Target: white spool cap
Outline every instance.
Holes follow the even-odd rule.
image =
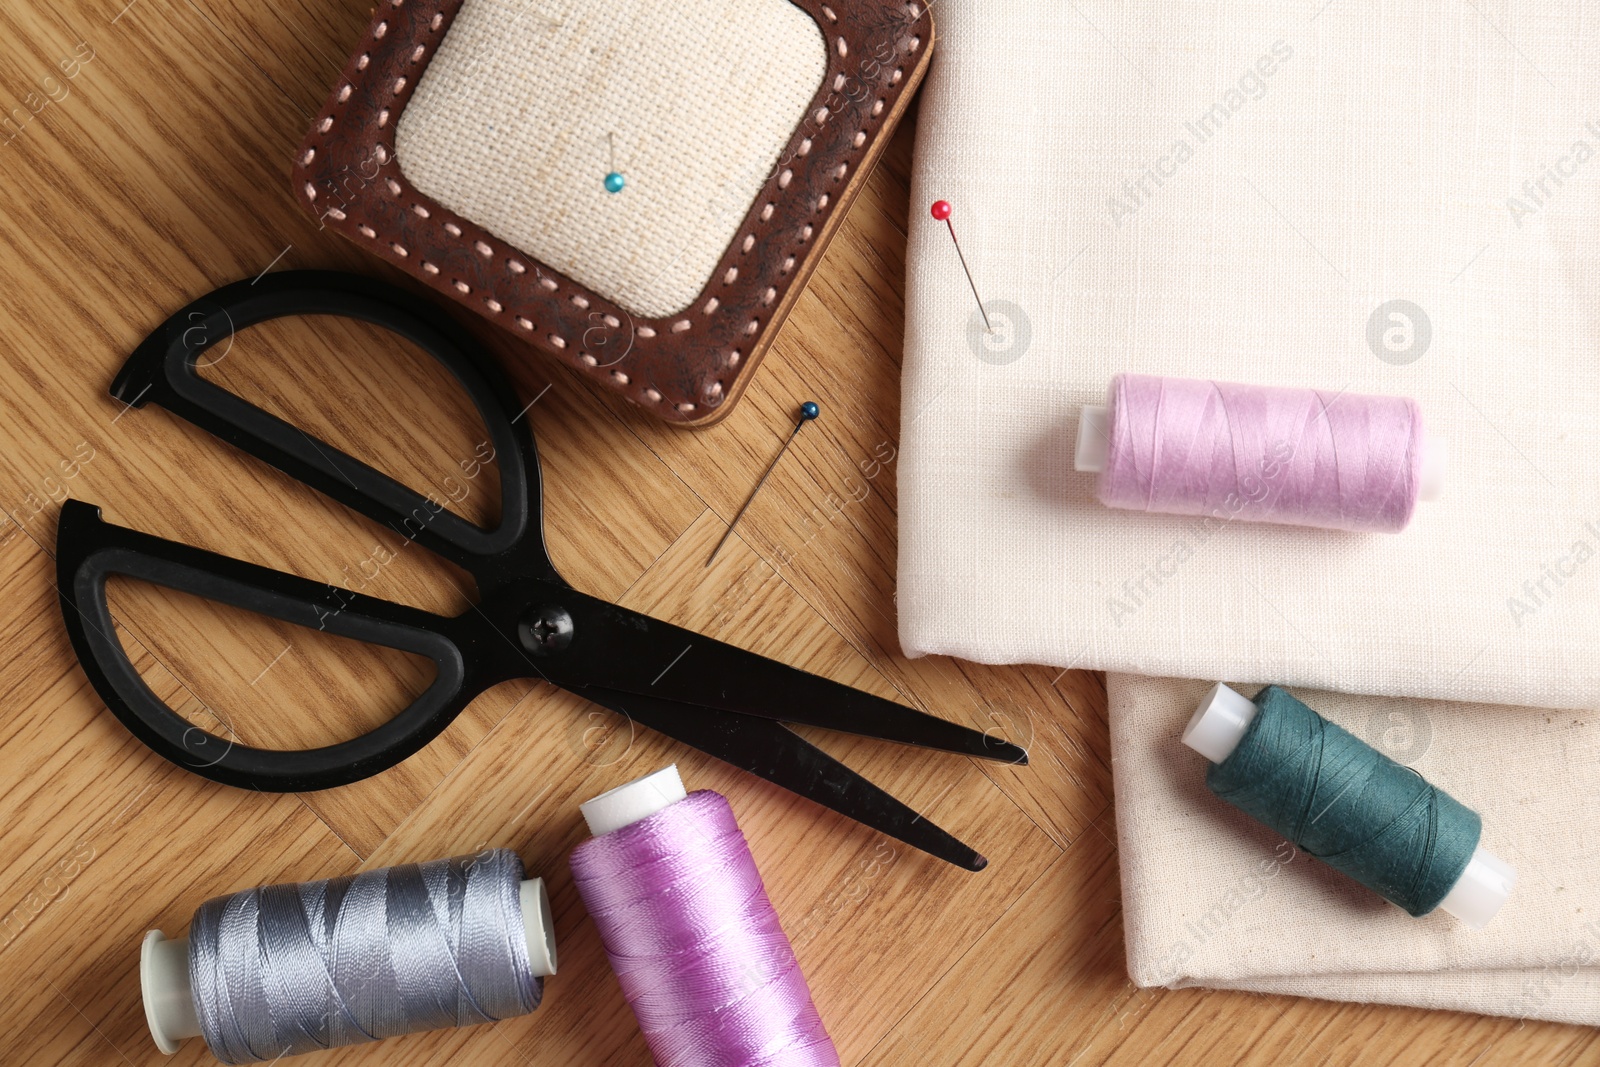
[[[1443,496],[1448,468],[1448,448],[1446,439],[1424,434],[1421,440],[1421,462],[1419,476],[1418,499],[1427,502],[1437,501]]]
[[[1081,409],[1078,433],[1074,457],[1075,469],[1080,472],[1100,472],[1104,467],[1108,458],[1110,424],[1109,407],[1101,405],[1089,405]]]
[[[542,878],[522,879],[519,888],[519,900],[532,976],[536,978],[554,975],[557,971],[557,954],[553,918],[548,892]]]
[[[1103,405],[1088,405],[1081,409],[1074,459],[1075,470],[1096,473],[1103,470],[1108,459],[1110,427],[1110,409]],[[1428,502],[1437,501],[1443,496],[1448,470],[1448,448],[1446,439],[1427,434],[1425,430],[1420,441],[1421,460],[1418,484],[1418,500]]]
[[[1480,846],[1476,849],[1467,866],[1439,906],[1474,930],[1482,930],[1506,902],[1516,881],[1516,869]],[[1218,682],[1203,698],[1182,735],[1183,742],[1213,763],[1221,763],[1235,750],[1258,711],[1254,703],[1224,684]]]
[[[189,970],[189,942],[187,938],[167,939],[160,930],[149,930],[141,945],[140,984],[147,1025],[159,1050],[168,1055],[176,1053],[182,1040],[202,1035],[194,1005]],[[547,891],[541,877],[520,881],[519,897],[531,972],[534,977],[545,977],[555,974],[557,961],[553,918]]]
[[[201,1032],[192,997],[188,965],[188,938],[169,939],[159,930],[149,930],[142,943],[140,967],[140,984],[147,1025],[159,1050],[166,1055],[177,1053],[180,1040],[198,1036]]]
[[[592,836],[600,836],[628,826],[686,798],[686,792],[675,764],[601,794],[579,806]]]
[[[1213,763],[1222,763],[1236,749],[1257,712],[1256,705],[1250,700],[1222,683],[1216,683],[1202,700],[1183,733],[1181,741]]]
[[[1516,872],[1513,867],[1480,846],[1475,851],[1463,873],[1438,907],[1460,920],[1473,930],[1481,930],[1491,921],[1508,898],[1516,882]]]

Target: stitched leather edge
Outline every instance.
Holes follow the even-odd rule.
[[[451,24],[463,0],[380,0],[362,45],[352,56],[300,149],[292,173],[297,199],[314,217],[435,288],[669,422],[700,426],[727,415],[771,343],[926,72],[935,34],[930,14],[919,0],[791,0],[816,21],[827,42],[829,65],[821,88],[702,291],[681,315],[643,320],[438,204],[411,186],[395,163],[392,136],[402,110]]]

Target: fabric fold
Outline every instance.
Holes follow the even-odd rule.
[[[1600,704],[1600,149],[1600,22],[1557,0],[1479,7],[1438,0],[1395,6],[1254,1],[1232,4],[940,0],[938,52],[921,99],[909,240],[899,499],[898,629],[906,653],[1107,670],[1129,971],[1140,985],[1201,985],[1600,1024],[1600,836],[1583,804],[1600,789],[1600,726],[1582,709]],[[1452,457],[1443,499],[1420,506],[1405,533],[1370,535],[1110,510],[1072,462],[1080,406],[1102,403],[1117,371],[1412,397]],[[1294,687],[1313,707],[1417,769],[1484,816],[1484,845],[1517,866],[1521,881],[1500,916],[1478,933],[1441,914],[1415,919],[1288,847],[1204,790],[1205,763],[1177,738],[1205,683],[1161,679],[1254,679]],[[945,198],[993,329],[986,329],[946,228],[927,213]]]
[[[1430,0],[1381,11],[1362,4],[1031,3],[1025,0],[944,0],[934,9],[941,41],[921,102],[913,187],[899,481],[899,633],[906,652],[1184,677],[1259,677],[1327,689],[1568,709],[1600,703],[1600,343],[1600,63],[1600,23],[1555,0],[1488,12]],[[1079,407],[1102,402],[1117,371],[1411,397],[1452,457],[1443,499],[1421,505],[1405,533],[1372,535],[1112,510],[1096,502],[1094,476],[1073,469]],[[927,211],[936,198],[954,204],[953,222],[995,329],[986,331],[949,234]]]
[[[1483,845],[1517,867],[1518,880],[1508,903],[1484,931],[1473,931],[1442,911],[1416,919],[1310,857],[1209,793],[1205,785],[1207,762],[1182,744],[1179,735],[1210,683],[1110,674],[1108,688],[1117,823],[1129,976],[1143,986],[1208,986],[1344,1000],[1381,1002],[1600,1025],[1600,838],[1589,809],[1600,788],[1600,722],[1593,714],[1295,691],[1315,711],[1415,770],[1483,816]],[[1233,687],[1252,695],[1261,685],[1240,683]]]

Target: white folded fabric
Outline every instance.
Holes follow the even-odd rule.
[[[1373,4],[1358,0],[1254,0],[1233,4],[942,0],[934,7],[941,43],[921,104],[913,194],[900,472],[899,626],[905,651],[1176,676],[1254,677],[1331,689],[1569,708],[1600,705],[1600,100],[1600,20],[1561,0]],[[1109,510],[1094,500],[1093,476],[1072,469],[1079,406],[1103,401],[1112,374],[1125,371],[1417,397],[1430,431],[1448,439],[1452,462],[1443,501],[1421,504],[1407,532],[1369,535]],[[936,198],[953,202],[952,221],[997,331],[987,335],[948,232],[927,210]]]
[[[1382,1002],[1600,1025],[1600,839],[1591,810],[1600,786],[1600,721],[1593,714],[1295,691],[1321,714],[1421,773],[1483,816],[1483,846],[1517,867],[1518,883],[1497,918],[1479,932],[1440,911],[1416,919],[1300,852],[1205,789],[1206,760],[1183,745],[1179,735],[1209,683],[1112,675],[1108,682],[1125,931],[1130,976],[1140,985],[1199,985],[1345,1000]],[[1252,697],[1260,685],[1234,686]]]

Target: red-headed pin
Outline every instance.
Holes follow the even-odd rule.
[[[937,200],[931,205],[930,212],[932,218],[946,223],[966,275],[984,321],[986,332],[993,333],[989,319],[954,230],[951,220],[953,208],[948,200]]]

